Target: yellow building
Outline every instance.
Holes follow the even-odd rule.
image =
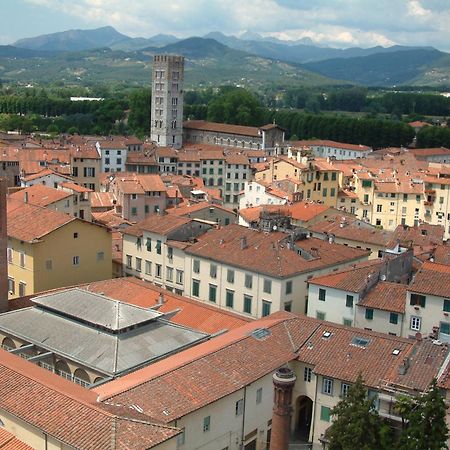
[[[8,260],[9,298],[14,298],[54,288],[111,278],[112,272],[112,246],[111,235],[106,228],[59,212],[20,201],[9,199],[7,212],[8,232],[8,243],[7,256]]]

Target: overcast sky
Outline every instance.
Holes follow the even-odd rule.
[[[179,37],[200,36],[211,31],[220,31],[226,34],[237,34],[250,31],[285,39],[294,39],[309,37],[318,44],[344,48],[354,46],[368,47],[376,45],[429,45],[444,51],[450,51],[450,0],[158,0],[0,0],[0,44],[11,44],[17,39],[72,29],[86,29],[109,25],[130,36],[148,37],[160,33],[173,34]]]

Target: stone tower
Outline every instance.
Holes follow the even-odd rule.
[[[0,313],[8,310],[8,275],[7,252],[7,225],[6,214],[7,208],[6,204],[7,184],[7,180],[3,178],[0,178]]]
[[[291,404],[293,388],[296,380],[296,375],[290,368],[281,368],[277,370],[273,376],[274,392],[274,401],[272,421],[272,430],[271,435],[270,450],[289,450],[290,430],[290,424],[292,412],[292,408]]]
[[[151,124],[151,139],[159,146],[167,146],[177,148],[182,147],[183,97],[184,67],[184,57],[180,56],[164,55],[155,55],[153,60],[152,83]]]

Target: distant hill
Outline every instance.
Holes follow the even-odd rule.
[[[33,37],[19,40],[12,45],[16,47],[34,50],[57,51],[79,51],[96,48],[109,47],[122,41],[131,39],[127,36],[120,33],[110,26],[89,30],[71,30]]]
[[[339,79],[344,79],[350,82],[355,83],[372,86],[388,86],[404,84],[420,84],[422,78],[429,68],[434,64],[439,64],[439,60],[447,63],[442,65],[443,72],[449,75],[450,73],[449,55],[436,50],[422,49],[402,51],[387,53],[382,53],[361,57],[349,58],[345,59],[337,58],[316,62],[308,63],[303,66],[308,69],[326,76],[332,76]]]
[[[47,52],[0,45],[0,78],[3,82],[41,84],[59,81],[71,84],[87,84],[109,82],[148,86],[150,82],[152,56],[158,53],[181,54],[186,57],[186,87],[213,86],[227,84],[238,85],[255,89],[273,83],[286,86],[299,85],[307,86],[320,85],[329,85],[340,83],[335,80],[313,73],[298,65],[272,60],[232,49],[212,39],[191,38],[161,47],[152,47],[137,51],[112,50],[106,47],[73,52]]]

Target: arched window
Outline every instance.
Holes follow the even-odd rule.
[[[16,346],[13,340],[8,337],[7,337],[3,339],[2,344],[2,348],[8,351],[16,348]]]
[[[86,371],[84,369],[78,368],[77,368],[74,373],[74,379],[73,381],[78,384],[85,386],[90,384],[91,382],[90,378]]]
[[[66,361],[62,360],[59,360],[55,365],[55,371],[58,375],[62,376],[67,379],[71,379],[72,377],[71,369],[70,368]]]
[[[214,180],[215,179],[211,178],[209,180],[209,186],[213,186],[214,184]]]

